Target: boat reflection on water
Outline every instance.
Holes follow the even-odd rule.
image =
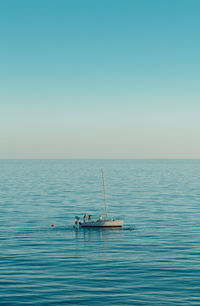
[[[100,241],[104,240],[109,236],[113,236],[113,234],[121,234],[123,232],[123,228],[83,228],[81,229],[83,232],[85,240],[86,239],[92,240],[93,239],[97,240],[98,239]]]
[[[87,257],[91,258],[97,256],[102,258],[102,254],[105,261],[106,260],[110,257],[111,258],[113,253],[118,246],[118,243],[123,240],[124,231],[123,228],[80,228],[79,230],[75,231],[75,236],[77,243],[77,247],[79,251],[83,255],[87,254]]]

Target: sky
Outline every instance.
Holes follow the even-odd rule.
[[[200,0],[16,0],[0,0],[0,158],[146,158],[200,158]]]

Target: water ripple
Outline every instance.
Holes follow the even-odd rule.
[[[200,213],[199,209],[200,197],[200,160],[15,160],[17,161],[1,160],[0,165],[0,241],[1,245],[0,260],[0,304],[5,305],[68,305],[186,305],[200,305],[200,226]],[[82,215],[88,212],[98,216],[104,211],[100,168],[104,167],[107,193],[108,209],[110,216],[123,216],[126,227],[122,230],[81,229],[75,232],[72,227],[75,215]],[[51,224],[56,224],[52,229]]]

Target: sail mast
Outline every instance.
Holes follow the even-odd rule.
[[[105,216],[107,220],[107,213],[106,198],[105,184],[104,181],[104,173],[103,169],[101,169],[102,173],[103,186],[104,192],[104,198],[105,212]]]

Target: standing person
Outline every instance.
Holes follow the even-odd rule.
[[[86,222],[86,215],[84,215],[84,222]]]
[[[79,217],[76,216],[75,219],[75,223],[73,227],[77,230],[79,226],[78,222],[79,218]]]

